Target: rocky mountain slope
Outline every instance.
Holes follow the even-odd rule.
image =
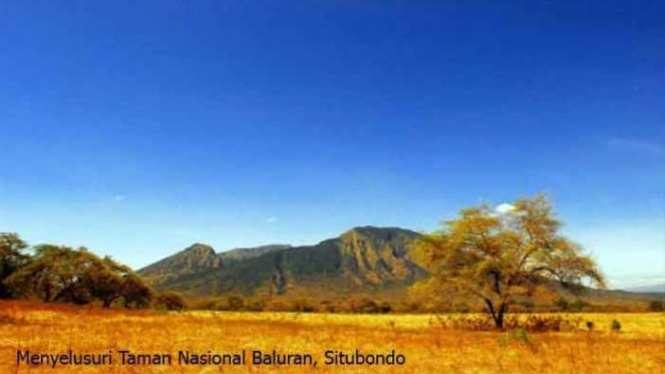
[[[175,289],[192,295],[212,296],[236,293],[247,295],[274,295],[283,294],[329,292],[337,294],[362,290],[370,292],[406,287],[427,274],[412,258],[411,245],[420,234],[412,231],[398,228],[380,228],[368,226],[351,229],[336,238],[325,240],[315,245],[296,247],[277,245],[239,249],[218,254],[209,246],[198,244],[138,271],[159,289]]]

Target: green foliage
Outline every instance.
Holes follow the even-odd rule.
[[[89,303],[94,298],[89,285],[95,282],[91,277],[98,270],[102,270],[104,266],[103,262],[84,248],[74,249],[62,246],[46,245],[35,246],[36,254],[28,264],[15,272],[6,280],[6,284],[10,286],[15,296],[28,297],[35,297],[46,302],[67,302],[79,304]]]
[[[12,297],[12,293],[9,287],[5,285],[5,280],[20,268],[28,263],[29,257],[24,252],[28,246],[16,233],[0,233],[0,299]]]
[[[35,298],[45,302],[60,302],[78,304],[87,304],[98,300],[104,308],[110,307],[115,300],[124,299],[125,306],[139,308],[149,305],[152,291],[129,267],[119,264],[109,257],[100,258],[83,247],[75,249],[70,247],[45,244],[34,247],[34,257],[23,256],[20,251],[28,247],[13,234],[1,234],[0,240],[3,253],[2,262],[16,265],[10,275],[3,281],[3,291],[15,297]],[[8,269],[9,265],[2,268]]]
[[[407,287],[420,277],[426,276],[426,272],[410,258],[410,246],[419,234],[412,231],[395,228],[358,227],[348,231],[336,238],[323,241],[313,246],[291,247],[280,245],[241,249],[215,254],[212,248],[196,245],[138,271],[153,282],[158,289],[172,289],[185,290],[188,294],[205,297],[215,297],[238,294],[254,297],[278,297],[291,294],[295,289],[306,287],[315,293],[326,292],[322,297],[338,297],[340,291],[351,293],[368,286],[380,291],[394,286]],[[222,258],[222,264],[217,267],[213,260]]]
[[[121,289],[122,300],[125,307],[132,309],[141,309],[149,306],[154,297],[154,291],[137,275],[132,273],[125,278]]]
[[[181,294],[174,292],[164,292],[159,294],[158,294],[155,300],[155,305],[157,309],[167,310],[172,311],[183,311],[186,307],[186,302],[184,298]]]

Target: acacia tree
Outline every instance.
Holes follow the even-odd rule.
[[[137,275],[131,272],[124,280],[121,289],[121,295],[125,308],[134,308],[138,309],[148,307],[154,298],[154,291]]]
[[[429,263],[442,289],[464,297],[476,297],[484,303],[497,328],[503,329],[505,315],[516,298],[531,298],[538,287],[558,283],[573,290],[579,290],[583,280],[604,288],[604,279],[592,258],[584,252],[582,247],[560,234],[561,223],[555,217],[549,200],[544,195],[538,195],[533,198],[518,199],[504,212],[498,213],[485,204],[477,207],[462,209],[456,219],[445,222],[443,230],[422,237],[415,245],[428,254]]]
[[[35,255],[30,262],[13,273],[6,282],[16,296],[30,296],[35,297],[45,302],[66,302],[78,304],[86,304],[98,299],[104,308],[108,308],[116,300],[123,298],[126,306],[138,308],[148,306],[153,291],[128,267],[118,263],[109,257],[101,258],[84,248],[73,249],[65,246],[41,245],[35,247]]]
[[[88,267],[84,269],[82,278],[93,297],[101,301],[103,308],[109,308],[113,302],[122,296],[123,288],[124,283],[132,272],[130,268],[116,262],[110,257],[106,256],[101,260],[95,256],[95,258]]]
[[[156,296],[155,302],[155,306],[166,310],[170,310],[181,311],[186,308],[186,302],[183,296],[176,292],[163,292]]]
[[[22,266],[26,265],[30,257],[23,252],[29,247],[16,233],[0,233],[0,298],[7,298],[11,296],[10,290],[5,284],[5,280]]]
[[[86,277],[99,259],[84,248],[74,249],[69,247],[44,244],[35,247],[35,254],[29,264],[21,268],[9,277],[6,282],[11,288],[16,296],[34,296],[45,302],[57,301],[84,304],[90,302],[93,297],[86,283]]]

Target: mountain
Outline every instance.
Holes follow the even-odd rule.
[[[420,234],[400,228],[383,228],[367,226],[353,228],[337,237],[323,241],[315,245],[295,247],[279,245],[239,249],[217,254],[208,246],[198,244],[138,271],[159,289],[172,289],[199,296],[213,296],[235,293],[247,295],[258,295],[332,293],[339,295],[361,291],[376,292],[407,287],[427,274],[412,257],[411,244]]]
[[[650,293],[665,293],[665,283],[661,284],[659,284],[644,286],[629,288],[625,290],[629,292]]]
[[[428,274],[420,264],[421,253],[416,253],[412,245],[421,234],[401,228],[364,226],[354,228],[334,238],[328,239],[314,245],[294,247],[282,244],[236,249],[218,253],[210,246],[197,243],[175,254],[142,269],[137,272],[160,290],[175,290],[191,296],[220,296],[238,294],[263,298],[280,295],[293,299],[346,300],[352,297],[367,296],[393,301],[404,301],[411,297],[416,297],[424,303],[435,303],[434,299],[428,287],[433,286],[427,280]],[[662,300],[663,293],[628,292],[617,290],[599,290],[585,288],[583,300],[596,304],[632,308],[643,306],[648,302]],[[565,298],[573,301],[577,296],[553,281],[548,289]]]
[[[184,276],[195,274],[220,267],[222,263],[221,259],[209,245],[199,243],[195,243],[189,247],[173,255],[163,259],[140,270],[138,273],[151,282],[156,284],[167,283],[174,279],[178,279]]]
[[[226,251],[219,254],[219,257],[224,261],[239,261],[248,259],[259,256],[263,254],[271,251],[284,249],[291,248],[291,245],[277,244],[271,244],[273,245],[268,245],[256,247],[242,248],[237,248]]]
[[[156,285],[165,284],[175,281],[183,277],[204,273],[208,271],[220,268],[224,263],[249,259],[274,250],[290,248],[290,245],[270,245],[248,248],[237,248],[218,254],[210,245],[196,243],[175,254],[143,268],[139,272],[145,279]]]

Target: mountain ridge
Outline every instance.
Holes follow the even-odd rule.
[[[394,227],[359,226],[350,229],[336,237],[324,240],[314,245],[294,246],[281,244],[235,249],[217,254],[212,247],[198,243],[137,271],[158,289],[173,289],[189,294],[203,296],[217,296],[231,293],[252,294],[286,294],[296,289],[324,289],[337,292],[341,290],[349,292],[363,288],[376,290],[393,287],[406,287],[426,275],[426,271],[410,258],[411,244],[421,235],[415,231]]]
[[[139,274],[160,291],[172,290],[196,297],[214,297],[234,295],[253,296],[261,298],[283,295],[293,297],[331,299],[345,299],[364,295],[383,297],[393,300],[404,299],[419,287],[411,288],[417,284],[424,285],[429,275],[421,261],[423,254],[415,251],[412,244],[422,235],[414,231],[395,227],[358,226],[350,229],[333,238],[323,240],[316,244],[300,246],[276,244],[234,249],[218,253],[209,245],[196,243],[178,252],[139,270]],[[587,289],[586,296],[598,301],[609,300],[644,301],[662,298],[662,294],[605,290]],[[559,290],[562,296],[574,297]],[[550,287],[555,291],[561,287]]]

